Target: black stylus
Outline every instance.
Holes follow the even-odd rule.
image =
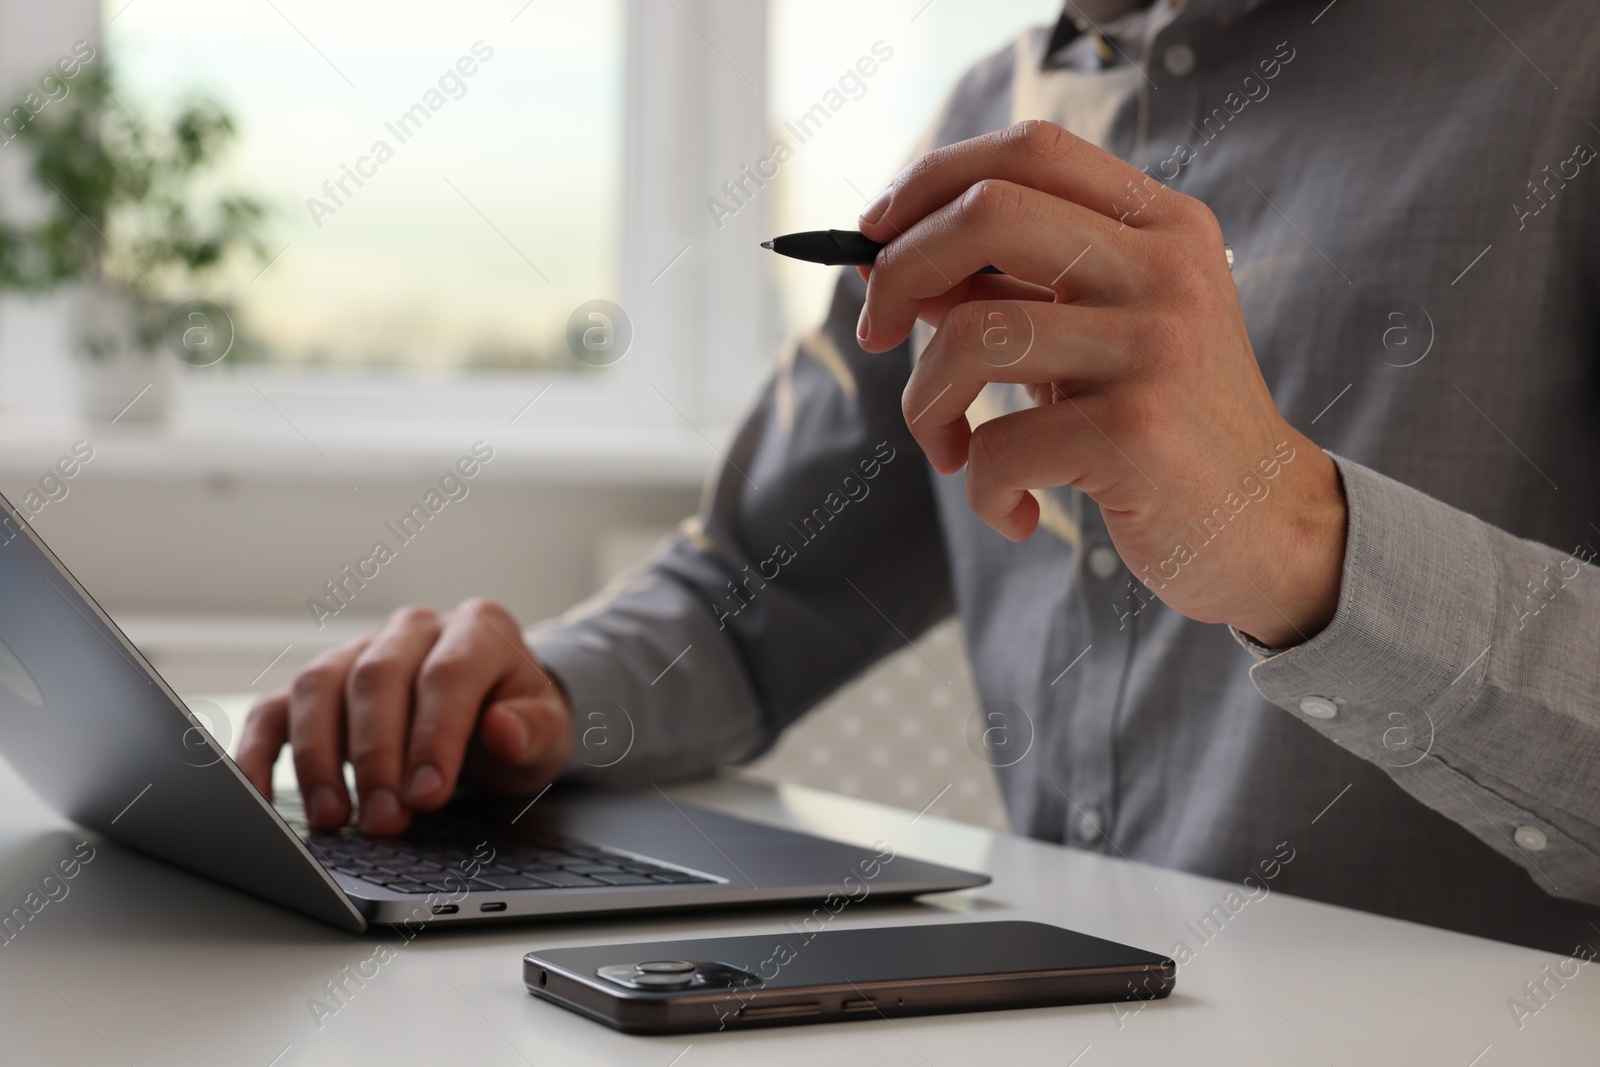
[[[803,261],[826,265],[871,266],[884,245],[868,238],[856,231],[830,229],[825,231],[811,231],[788,234],[761,243],[761,247],[774,251],[781,255]],[[1232,272],[1236,256],[1231,247],[1225,244],[1224,249],[1227,266]],[[986,274],[1004,274],[992,265],[981,268],[977,273]]]
[[[871,266],[884,245],[868,238],[856,231],[831,229],[823,231],[811,231],[783,235],[762,243],[762,247],[787,257],[811,263],[842,266]],[[1003,273],[992,266],[986,266],[977,273],[998,274]]]

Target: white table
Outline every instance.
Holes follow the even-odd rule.
[[[0,1061],[8,1064],[267,1065],[580,1065],[777,1067],[782,1064],[962,1065],[1321,1065],[1435,1064],[1447,1067],[1588,1064],[1600,1059],[1600,967],[1585,967],[1519,1030],[1506,1003],[1559,957],[1272,894],[1240,909],[1206,945],[1187,929],[1236,887],[804,789],[768,786],[733,777],[672,790],[678,798],[863,844],[886,838],[901,853],[991,872],[992,886],[911,904],[851,905],[834,920],[836,926],[1013,918],[1042,920],[1166,953],[1181,939],[1196,951],[1170,999],[1142,1007],[1097,1005],[654,1038],[622,1035],[528,996],[520,982],[520,956],[529,949],[573,943],[767,932],[801,918],[805,909],[564,922],[558,925],[426,930],[408,945],[386,929],[361,939],[94,839],[95,858],[0,951]],[[0,910],[17,906],[86,835],[47,810],[0,762]],[[319,1028],[307,1003],[344,967],[371,957],[380,940],[397,947],[396,957]]]

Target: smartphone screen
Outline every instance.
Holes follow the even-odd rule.
[[[1149,1000],[1167,996],[1175,983],[1176,965],[1170,958],[1061,928],[1033,922],[1001,921],[808,931],[804,925],[769,935],[579,947],[533,952],[524,957],[524,978],[530,993],[621,1029],[657,1033],[1117,1000]]]

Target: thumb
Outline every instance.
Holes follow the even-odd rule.
[[[558,692],[552,691],[536,696],[511,697],[492,702],[481,715],[476,732],[484,757],[479,776],[482,784],[494,792],[515,796],[533,793],[557,777],[570,760],[573,748],[573,732],[570,712]]]

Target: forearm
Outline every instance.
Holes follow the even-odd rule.
[[[910,360],[904,350],[872,357],[855,346],[853,333],[864,287],[854,274],[843,276],[826,324],[791,347],[712,478],[701,513],[639,576],[530,638],[534,649],[568,690],[575,717],[574,775],[620,783],[686,774],[756,755],[791,722],[869,664],[950,613],[948,570],[928,473],[899,409]],[[615,743],[601,755],[602,739],[631,730],[633,750],[619,760]]]

